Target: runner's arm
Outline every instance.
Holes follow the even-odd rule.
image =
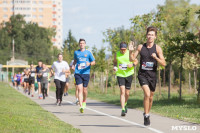
[[[162,50],[160,46],[156,45],[156,49],[158,56],[157,58],[157,56],[154,52],[152,55],[152,57],[157,60],[158,63],[163,66],[166,66],[166,62],[164,58]]]
[[[142,46],[143,45],[139,45],[136,50],[137,51],[131,50],[129,50],[129,60],[132,62],[136,59],[141,50]]]

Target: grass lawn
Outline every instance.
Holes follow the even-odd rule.
[[[74,128],[70,125],[65,123],[66,122],[61,121],[55,116],[49,112],[43,109],[38,105],[29,99],[10,87],[8,84],[4,83],[0,83],[0,131],[3,133],[80,133],[80,130]]]
[[[167,89],[163,89],[160,96],[158,93],[158,87],[154,95],[154,101],[153,106],[151,110],[154,114],[158,114],[164,116],[173,118],[190,122],[199,123],[200,123],[200,104],[197,103],[197,98],[196,94],[189,94],[187,90],[183,90],[183,100],[179,100],[179,98],[178,94],[176,90],[171,91],[171,98],[172,99],[168,100]],[[109,88],[107,94],[102,94],[100,90],[96,87],[98,89],[88,89],[88,97],[105,102],[121,106],[120,105],[119,89],[117,85],[115,92],[114,90]],[[131,90],[129,99],[128,104],[128,108],[132,108],[142,110],[143,112],[143,90],[139,89],[136,91]],[[74,95],[75,91],[74,87],[71,87],[73,88],[69,90],[69,94],[70,94]],[[56,89],[52,87],[52,91]]]

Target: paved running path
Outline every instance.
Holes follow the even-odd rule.
[[[147,127],[143,126],[143,118],[142,111],[137,110],[133,109],[128,109],[128,113],[125,118],[120,116],[121,112],[121,107],[114,105],[101,102],[95,100],[87,99],[87,107],[82,115],[79,111],[79,106],[74,104],[75,100],[75,96],[66,96],[64,97],[62,106],[56,106],[55,101],[56,101],[55,96],[55,92],[50,92],[50,96],[44,100],[38,99],[38,95],[31,97],[23,93],[21,89],[20,92],[25,95],[45,109],[52,113],[56,116],[63,121],[72,125],[76,128],[78,128],[84,133],[141,133],[196,133],[200,133],[200,124],[195,124],[181,121],[152,114],[151,115],[151,126]],[[172,126],[176,126],[177,129],[172,130]],[[189,131],[184,129],[188,128]],[[180,129],[182,126],[182,130]]]

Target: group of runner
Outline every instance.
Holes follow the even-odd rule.
[[[157,29],[154,27],[148,27],[147,29],[146,36],[147,40],[145,44],[139,45],[136,49],[133,44],[129,44],[129,47],[126,42],[121,42],[119,46],[120,50],[116,52],[113,62],[113,70],[115,71],[120,90],[120,100],[122,109],[121,116],[125,116],[127,112],[127,107],[129,95],[130,90],[134,73],[134,68],[138,63],[137,57],[140,53],[140,65],[138,75],[138,79],[144,93],[144,114],[143,112],[144,120],[144,125],[150,125],[150,117],[149,113],[152,106],[153,100],[153,96],[155,91],[156,85],[156,74],[158,63],[163,66],[167,65],[166,64],[162,51],[161,47],[155,44],[154,42],[157,36]],[[29,69],[25,69],[23,79],[24,77],[24,91],[29,86],[28,92],[31,92],[33,97],[34,89],[34,79],[37,78],[39,99],[46,96],[48,96],[49,90],[49,80],[51,76],[54,76],[54,81],[56,88],[56,104],[61,107],[62,103],[62,97],[67,95],[68,85],[69,80],[70,68],[74,71],[74,82],[76,89],[76,103],[80,105],[79,112],[83,113],[86,107],[87,91],[88,84],[90,79],[90,70],[91,66],[95,65],[95,59],[91,52],[85,48],[86,46],[86,42],[84,39],[80,39],[79,42],[80,49],[74,52],[74,59],[69,66],[67,62],[63,60],[63,55],[58,53],[58,60],[54,62],[49,70],[44,63],[38,61],[38,65],[35,70],[32,63]],[[18,84],[18,78],[16,78]]]

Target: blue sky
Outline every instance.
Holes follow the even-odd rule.
[[[129,19],[135,16],[136,15],[141,15],[147,13],[148,13],[153,10],[156,10],[156,8],[158,4],[163,5],[165,1],[166,0],[63,0],[63,38],[66,40],[69,29],[71,29],[73,35],[78,41],[81,37],[82,38],[86,39],[87,44],[90,48],[94,46],[95,44],[98,49],[102,47],[107,47],[108,45],[107,43],[103,43],[102,40],[104,37],[102,32],[106,31],[106,29],[111,28],[115,28],[123,26],[128,29],[131,25]],[[200,4],[200,0],[191,0],[191,4],[192,3]]]

